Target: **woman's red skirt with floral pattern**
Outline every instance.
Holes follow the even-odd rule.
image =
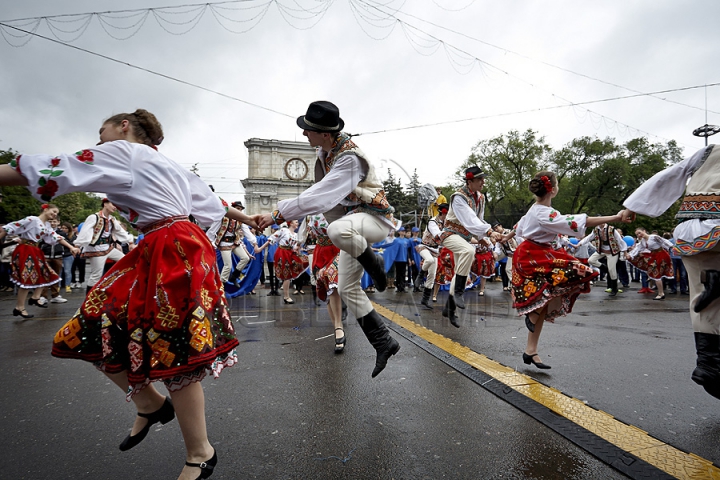
[[[444,247],[441,247],[437,259],[437,265],[436,270],[435,283],[439,285],[449,285],[451,282],[454,275],[454,257],[452,251]]]
[[[59,276],[49,265],[41,249],[37,246],[21,243],[15,248],[12,258],[12,267],[11,280],[21,288],[30,289],[49,286],[61,281]]]
[[[524,240],[518,247],[513,257],[512,280],[513,307],[518,310],[518,315],[523,315],[542,308],[554,299],[560,300],[552,303],[554,308],[546,313],[545,319],[551,322],[555,318],[570,313],[575,302],[580,293],[590,293],[590,282],[599,274],[563,250],[555,250],[548,246],[539,244],[529,240]]]
[[[662,248],[648,253],[642,253],[638,255],[633,259],[628,259],[630,263],[640,270],[647,273],[648,277],[653,280],[658,280],[665,278],[674,279],[675,276],[671,258],[668,252]]]
[[[281,281],[292,280],[298,277],[308,268],[309,264],[308,257],[305,255],[298,255],[294,250],[280,247],[276,250],[274,258],[275,276]]]
[[[475,260],[473,265],[471,271],[477,275],[486,278],[490,278],[495,275],[495,261],[493,253],[488,251],[489,252],[479,253],[475,253]]]
[[[315,276],[316,282],[317,298],[326,303],[328,297],[337,289],[338,281],[339,248],[333,245],[316,245],[313,255],[313,260],[311,270]]]
[[[170,390],[181,388],[191,382],[201,380],[209,369],[217,377],[223,368],[231,366],[237,361],[234,348],[238,345],[217,267],[215,250],[205,234],[196,224],[181,220],[147,234],[139,245],[114,265],[92,289],[77,313],[55,335],[52,353],[55,357],[81,359],[95,363],[98,368],[109,373],[126,371],[131,387],[128,398],[152,381],[163,380]]]

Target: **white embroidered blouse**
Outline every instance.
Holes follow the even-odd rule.
[[[515,226],[516,236],[527,240],[531,240],[537,243],[546,244],[550,245],[556,238],[558,234],[574,236],[584,235],[587,216],[586,214],[564,215],[553,208],[538,204],[534,204]]]
[[[11,165],[28,180],[31,194],[42,201],[48,201],[56,195],[78,191],[104,192],[107,197],[130,222],[141,229],[153,223],[170,217],[192,215],[201,226],[209,227],[208,234],[212,241],[226,211],[220,200],[199,177],[157,151],[145,145],[120,140],[110,142],[71,154],[55,155],[21,155],[12,161]]]
[[[48,244],[53,245],[60,241],[63,237],[56,233],[49,222],[42,222],[37,216],[29,216],[22,219],[8,224],[3,227],[8,235],[14,235],[29,241],[36,242],[43,241]]]

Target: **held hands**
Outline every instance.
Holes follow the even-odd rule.
[[[628,223],[632,223],[636,218],[636,213],[630,210],[625,209],[618,212],[618,215],[621,222]]]
[[[501,241],[503,240],[503,236],[501,233],[493,231],[489,236],[494,242]]]
[[[70,246],[70,251],[74,257],[80,254],[80,249],[76,247],[72,246]]]
[[[265,214],[258,214],[251,217],[256,223],[258,227],[261,231],[275,223],[270,212]]]

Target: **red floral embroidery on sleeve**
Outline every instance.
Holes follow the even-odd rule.
[[[75,153],[77,159],[82,162],[88,164],[93,164],[93,160],[94,156],[92,151],[90,150],[86,149]]]
[[[60,163],[60,158],[56,158],[58,157],[51,159],[51,164],[53,167],[57,167]]]
[[[40,187],[37,189],[37,193],[40,194],[42,199],[46,201],[50,201],[54,197],[58,190],[58,185],[53,179],[46,180],[42,176],[39,180]]]
[[[552,221],[558,216],[558,212],[553,210],[549,215],[549,220]]]

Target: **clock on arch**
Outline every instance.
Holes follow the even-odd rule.
[[[288,161],[285,165],[284,170],[287,177],[293,180],[299,181],[303,179],[307,176],[308,170],[308,166],[302,159],[298,158],[293,158]]]

